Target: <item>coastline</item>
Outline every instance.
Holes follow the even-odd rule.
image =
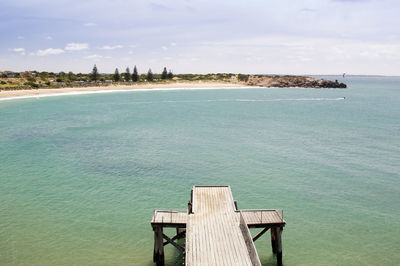
[[[51,89],[47,88],[24,90],[14,90],[0,91],[0,101],[18,99],[53,96],[74,95],[97,93],[109,93],[113,92],[136,91],[165,90],[188,89],[205,89],[228,88],[258,87],[256,86],[250,86],[240,83],[209,82],[205,82],[184,82],[162,83],[137,84],[133,85],[113,85],[107,86],[85,87],[77,87],[57,88]]]

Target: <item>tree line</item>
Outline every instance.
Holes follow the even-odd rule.
[[[129,81],[136,82],[137,82],[141,80],[141,75],[139,75],[138,71],[136,66],[134,66],[133,71],[131,74],[130,69],[128,66],[125,71],[125,72],[120,74],[118,68],[116,68],[112,77],[113,81],[117,82],[122,81],[131,82]],[[172,79],[174,76],[171,70],[167,71],[166,67],[165,66],[159,78],[163,80]],[[100,75],[98,71],[98,69],[96,65],[94,65],[90,76],[91,80],[96,82],[100,79]],[[150,68],[145,76],[145,81],[149,81],[150,82],[155,80],[155,76]]]

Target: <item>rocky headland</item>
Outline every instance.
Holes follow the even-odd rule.
[[[343,83],[339,83],[338,80],[334,81],[303,76],[259,76],[255,75],[253,76],[249,76],[246,84],[250,86],[271,87],[281,87],[279,88],[288,87],[292,87],[313,88],[347,88],[347,85]]]

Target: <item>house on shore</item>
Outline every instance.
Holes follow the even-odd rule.
[[[34,76],[32,72],[30,71],[23,71],[25,72],[20,72],[20,77],[30,77]]]
[[[15,73],[13,71],[9,71],[8,70],[1,72],[0,70],[0,76],[2,77],[13,78],[15,77]]]

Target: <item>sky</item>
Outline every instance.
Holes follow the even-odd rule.
[[[25,71],[23,70],[78,72],[89,73],[95,63],[101,73],[112,73],[117,67],[121,72],[136,65],[140,73],[145,73],[150,68],[156,73],[161,72],[164,66],[176,73],[216,73],[281,74],[327,74],[400,75],[400,1],[396,0],[152,0],[79,0],[0,0],[0,70]]]

